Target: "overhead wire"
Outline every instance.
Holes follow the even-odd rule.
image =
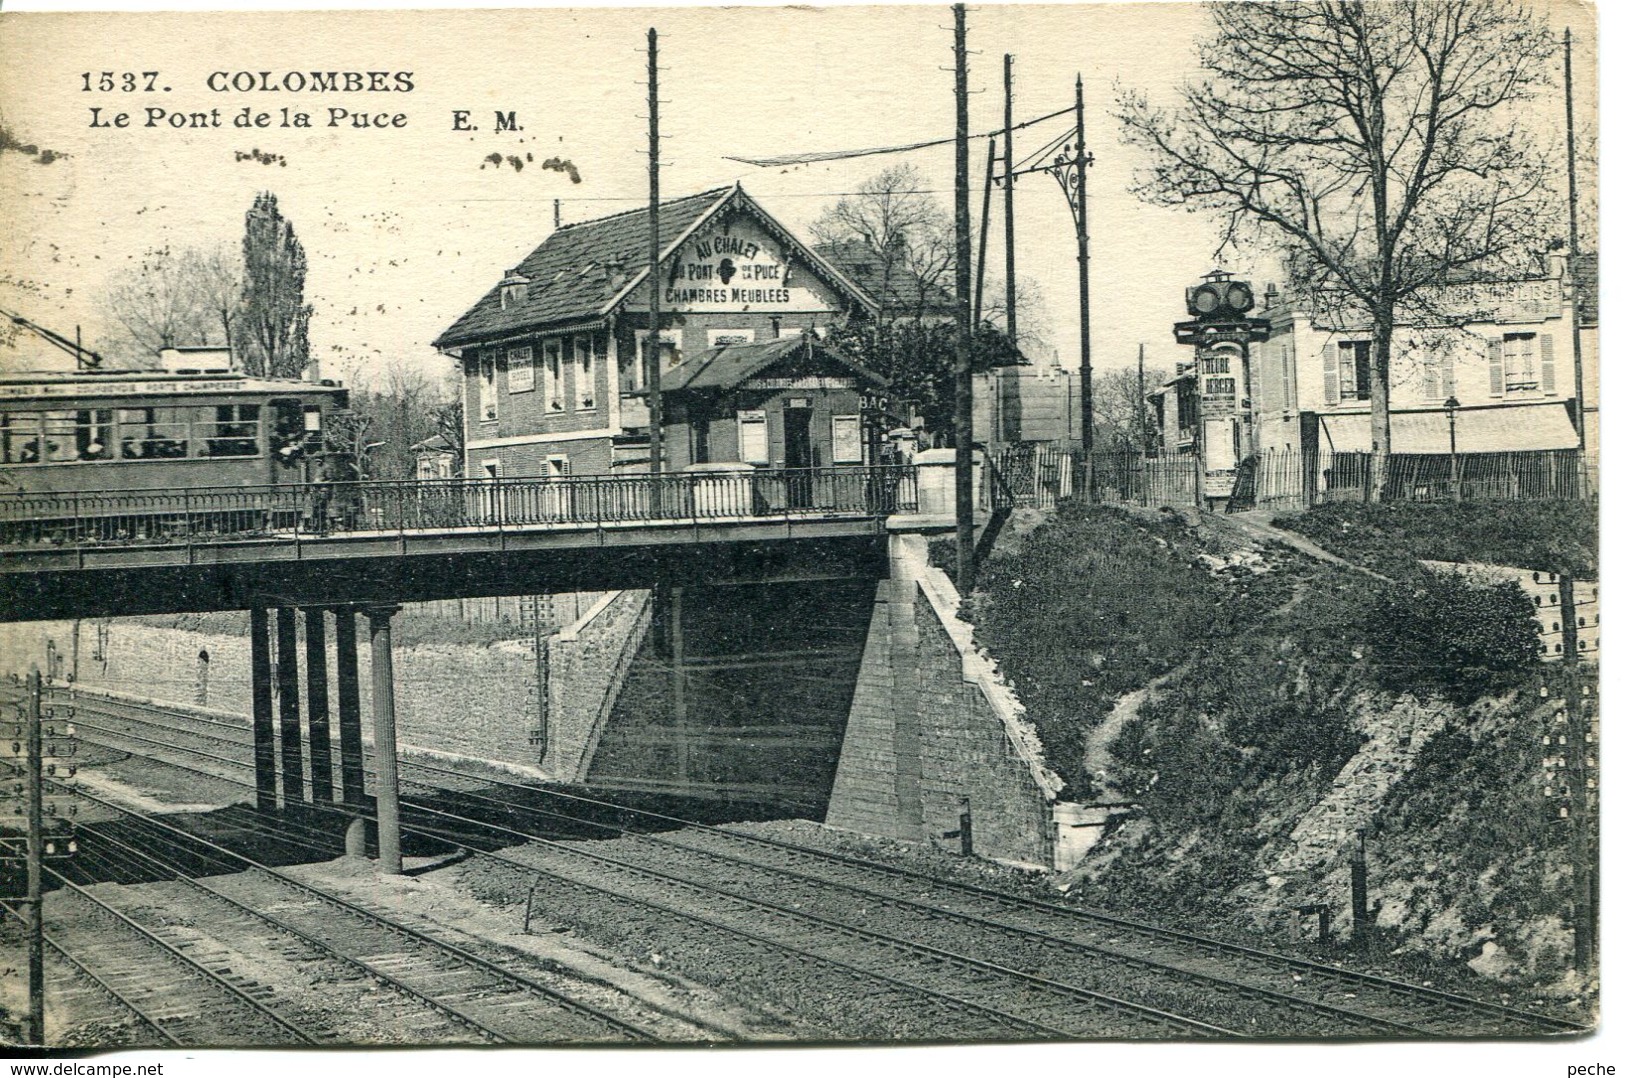
[[[756,158],[724,154],[724,159],[760,167],[775,167],[898,153],[951,144],[956,141],[956,135],[942,138],[890,146],[790,154]],[[1023,129],[1072,112],[1072,107],[1063,109],[1012,125],[1011,131]],[[993,130],[969,137],[973,140],[992,137],[1004,133],[1003,125]]]

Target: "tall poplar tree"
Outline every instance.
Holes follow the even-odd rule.
[[[270,378],[299,378],[309,363],[308,327],[313,308],[303,300],[307,263],[306,256],[290,222],[280,214],[275,194],[262,192],[247,213],[243,249],[244,255],[242,309],[237,322],[240,335],[238,345],[246,373]]]

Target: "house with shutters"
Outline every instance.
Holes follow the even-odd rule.
[[[1549,254],[1543,276],[1525,279],[1451,284],[1432,292],[1394,331],[1389,382],[1392,452],[1396,455],[1449,455],[1453,428],[1456,452],[1463,455],[1531,451],[1575,451],[1579,444],[1573,326],[1577,313],[1575,280],[1563,251]],[[1371,336],[1369,322],[1322,304],[1267,294],[1268,340],[1252,346],[1246,370],[1258,451],[1294,450],[1327,466],[1334,455],[1371,452]],[[1583,385],[1596,386],[1596,333],[1582,334]],[[1587,395],[1587,412],[1595,406],[1595,397]],[[1321,469],[1305,467],[1305,475],[1318,475]]]
[[[663,202],[657,211],[661,245],[656,285],[661,291],[658,357],[646,356],[650,319],[647,207],[559,227],[433,342],[460,363],[465,386],[465,474],[471,477],[613,474],[648,470],[650,439],[647,391],[652,362],[659,362],[664,392],[689,390],[685,400],[697,408],[713,408],[724,397],[751,415],[731,418],[737,426],[737,443],[764,463],[784,464],[785,429],[801,430],[803,416],[757,415],[762,405],[743,407],[742,380],[778,376],[762,370],[757,358],[781,358],[776,353],[715,355],[730,346],[818,339],[831,326],[851,318],[871,318],[876,304],[865,291],[779,223],[737,184]],[[782,404],[784,409],[840,417],[855,413],[844,404],[831,412],[830,393],[848,393],[866,375],[838,371],[843,361],[819,351],[819,362],[829,367]],[[680,466],[669,454],[674,443],[684,446],[684,460],[704,458],[711,443],[693,441],[707,436],[728,418],[707,410],[702,425],[706,434],[666,438],[667,467]],[[830,432],[829,450],[850,444],[845,428]],[[809,462],[823,443],[810,432]],[[767,437],[767,450],[758,453],[758,435]],[[681,372],[669,388],[664,376]]]

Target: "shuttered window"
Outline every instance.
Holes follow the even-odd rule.
[[[1504,335],[1502,342],[1502,364],[1505,392],[1535,389],[1539,385],[1537,369],[1535,363],[1535,333],[1514,333]]]
[[[834,464],[861,464],[863,459],[860,415],[836,415],[831,417],[832,429],[833,460]]]
[[[767,413],[763,410],[747,410],[738,413],[739,435],[739,459],[746,463],[765,464],[769,462],[767,425]]]
[[[1344,400],[1368,400],[1370,396],[1370,366],[1369,357],[1370,341],[1346,341],[1339,342],[1337,350],[1339,399]]]

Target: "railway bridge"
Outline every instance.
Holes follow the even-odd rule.
[[[303,800],[308,758],[310,798],[355,811],[348,840],[354,853],[363,848],[363,746],[358,675],[361,621],[370,650],[372,731],[376,755],[375,795],[380,868],[397,873],[401,866],[391,619],[404,602],[649,587],[663,592],[716,584],[886,580],[894,537],[951,528],[951,466],[887,466],[628,476],[289,484],[163,492],[0,496],[0,621],[31,621],[231,610],[249,610],[256,803],[268,811],[283,803]],[[336,762],[329,691],[330,653],[337,700]],[[301,718],[299,623],[303,619],[305,693]]]

